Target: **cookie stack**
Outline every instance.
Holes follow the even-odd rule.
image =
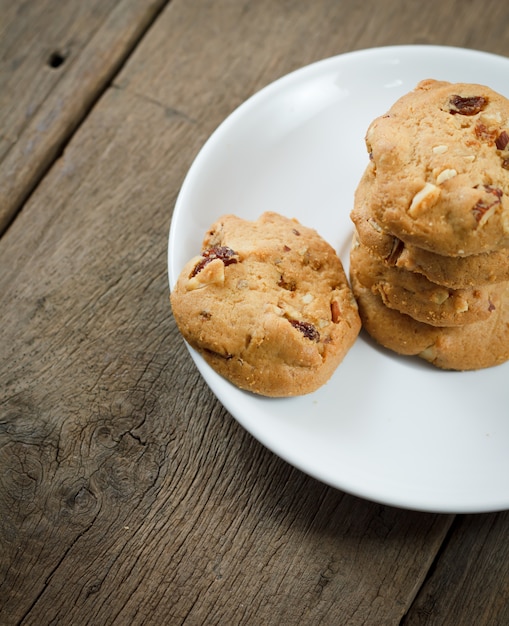
[[[479,85],[425,80],[395,103],[387,114],[373,121],[368,130],[366,140],[370,161],[356,191],[351,217],[356,228],[351,254],[351,280],[365,330],[380,344],[400,354],[417,355],[444,369],[469,370],[492,366],[509,360],[509,101],[489,88]]]

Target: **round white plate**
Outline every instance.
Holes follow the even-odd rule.
[[[363,332],[328,384],[311,395],[289,399],[266,399],[239,390],[219,376],[191,349],[193,360],[215,395],[244,428],[273,452],[310,475],[336,488],[385,504],[433,512],[476,512],[509,509],[509,364],[477,372],[443,372],[415,358],[402,358],[377,347]],[[373,118],[385,112],[395,100],[426,78],[485,84],[509,97],[509,59],[458,48],[429,46],[398,46],[354,52],[320,61],[281,78],[246,101],[213,133],[192,164],[176,203],[169,239],[169,280],[172,288],[184,263],[200,251],[202,238],[209,225],[222,214],[231,213],[254,220],[265,210],[277,211],[315,229],[337,249],[347,270],[352,227],[349,215],[356,186],[368,160],[364,144],[365,131]]]

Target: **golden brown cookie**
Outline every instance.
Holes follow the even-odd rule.
[[[380,296],[385,305],[406,314],[419,321],[435,326],[458,326],[488,319],[495,311],[500,299],[500,291],[507,288],[505,282],[494,286],[453,289],[431,282],[422,274],[414,273],[402,268],[390,266],[371,253],[355,236],[351,251],[351,271],[356,275],[358,282]]]
[[[474,370],[499,365],[509,359],[509,288],[502,293],[501,305],[494,314],[487,320],[458,327],[436,327],[417,321],[410,317],[384,305],[380,297],[364,286],[352,275],[352,287],[358,302],[363,326],[372,338],[382,346],[402,355],[416,355],[442,369],[457,370]]]
[[[447,257],[433,253],[418,247],[399,245],[399,256],[396,252],[393,256],[396,261],[396,266],[409,271],[421,273],[431,281],[455,289],[493,285],[497,283],[509,281],[509,248],[489,253],[484,253],[462,257]]]
[[[264,213],[257,221],[251,222],[232,215],[223,216],[205,234],[202,253],[186,264],[171,294],[171,304],[178,328],[192,347],[196,349],[215,370],[239,387],[263,395],[277,397],[300,395],[315,391],[328,380],[354,342],[360,330],[358,311],[340,260],[332,247],[313,230],[276,213]]]
[[[371,159],[367,169],[365,183],[369,188],[370,208],[381,227],[405,242],[445,256],[465,256],[509,248],[509,100],[485,86],[425,80],[395,103],[387,113],[372,122],[366,134],[366,145]]]
[[[390,266],[394,266],[422,274],[432,282],[455,289],[486,285],[509,280],[509,249],[460,257],[445,256],[437,254],[403,241],[382,228],[369,208],[369,184],[365,183],[366,174],[357,187],[351,218],[355,225],[360,241],[376,255]]]

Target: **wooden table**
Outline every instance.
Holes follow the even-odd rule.
[[[15,624],[208,624],[347,624],[509,624],[509,514],[453,515],[413,512],[373,503],[323,485],[282,461],[246,433],[215,398],[198,373],[176,329],[169,306],[166,261],[168,229],[178,190],[195,155],[214,128],[250,95],[291,70],[342,52],[382,45],[428,43],[475,48],[509,56],[509,3],[498,0],[470,1],[284,0],[67,0],[0,0],[0,299],[0,624]]]

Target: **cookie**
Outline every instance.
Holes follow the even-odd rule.
[[[355,237],[351,251],[351,272],[356,275],[358,282],[380,296],[385,305],[406,314],[419,321],[435,326],[458,326],[488,319],[495,312],[500,299],[499,295],[506,283],[485,287],[476,287],[455,290],[429,281],[425,276],[397,267],[391,267],[375,256]]]
[[[184,337],[218,373],[239,387],[264,396],[283,397],[310,393],[326,383],[353,344],[360,330],[360,320],[356,304],[340,260],[334,250],[317,232],[281,215],[270,212],[251,222],[232,215],[223,216],[206,232],[201,255],[190,260],[183,269],[171,295],[173,313],[178,327]]]
[[[437,254],[405,242],[382,228],[369,208],[368,186],[363,177],[357,187],[351,217],[361,242],[374,254],[389,265],[397,267],[422,274],[432,282],[455,289],[487,285],[509,280],[509,249],[506,249],[461,257],[446,256]]]
[[[413,355],[418,356],[439,368],[449,370],[475,370],[499,365],[509,359],[509,288],[502,292],[501,305],[493,316],[487,320],[458,327],[436,327],[417,321],[410,317],[384,305],[380,297],[361,284],[354,275],[352,281],[352,288],[359,304],[359,309],[364,328],[373,339],[382,346],[402,355]]]
[[[393,257],[399,255],[399,248],[403,245],[407,245],[380,225],[371,209],[372,200],[370,195],[373,185],[374,173],[372,168],[367,168],[364,172],[354,194],[354,201],[350,216],[355,226],[359,240],[375,254],[389,264],[394,265]]]
[[[392,258],[395,262],[396,266],[406,270],[423,274],[431,281],[455,289],[459,289],[477,286],[486,286],[509,281],[509,248],[489,253],[484,253],[462,257],[446,257],[412,246],[398,245],[399,254],[394,253]]]
[[[370,199],[369,208],[382,228],[405,242],[441,255],[461,257],[509,248],[509,100],[487,87],[481,85],[424,80],[415,89],[399,99],[386,114],[374,120],[369,127],[366,136],[366,144],[370,157],[365,179]]]

